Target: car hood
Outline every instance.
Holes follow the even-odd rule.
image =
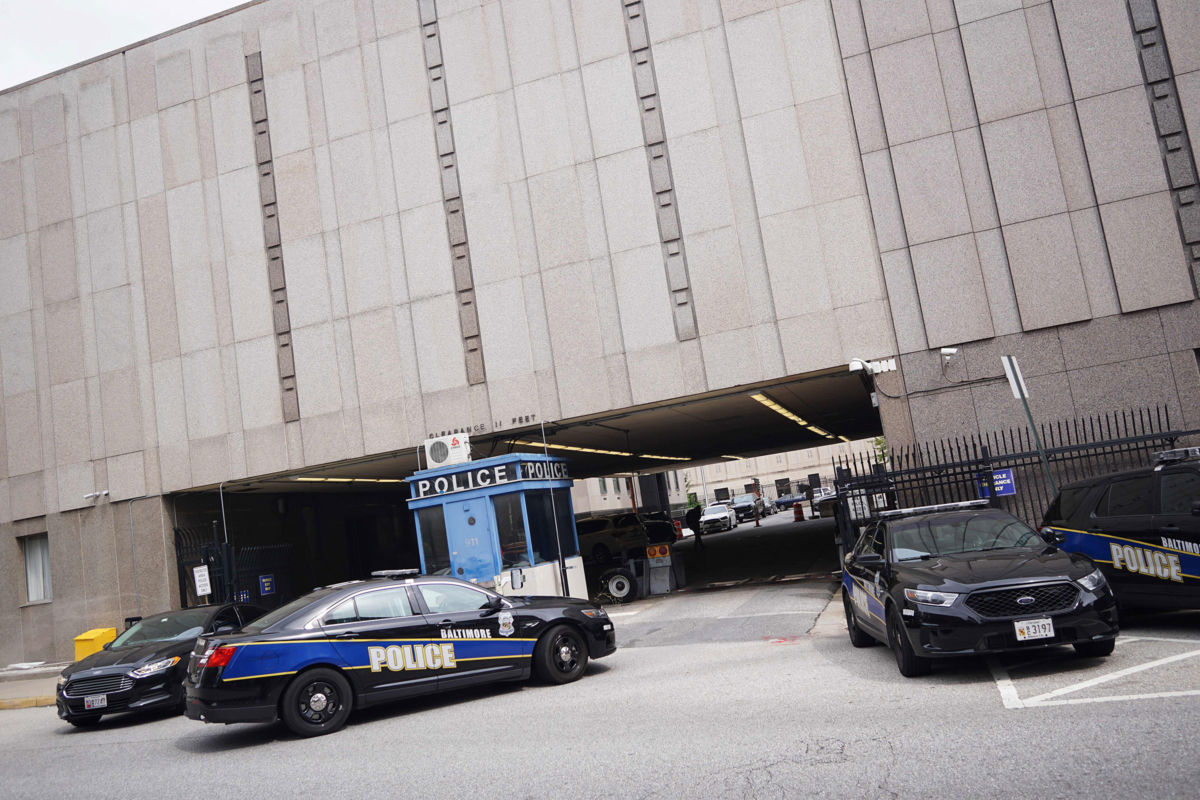
[[[67,667],[60,673],[65,677],[79,677],[85,674],[103,674],[127,671],[143,664],[173,656],[185,657],[191,650],[195,640],[189,639],[182,641],[153,642],[139,645],[101,650]]]
[[[582,608],[595,608],[592,603],[578,598],[555,596],[512,596],[507,598],[515,607],[532,608],[561,608],[567,606],[576,606]]]
[[[922,561],[901,562],[896,565],[905,582],[913,585],[949,591],[966,591],[992,585],[1007,585],[1044,582],[1054,580],[1073,580],[1083,577],[1095,569],[1095,565],[1085,556],[1067,553],[1057,548],[1047,546],[1034,548],[1009,548],[1001,550],[940,556]]]

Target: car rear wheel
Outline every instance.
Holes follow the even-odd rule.
[[[578,631],[567,625],[560,624],[552,628],[538,640],[534,653],[534,667],[537,675],[542,681],[553,684],[565,684],[576,680],[584,674],[588,660],[588,651],[585,643]]]
[[[1115,640],[1110,639],[1102,641],[1080,642],[1073,645],[1076,652],[1080,657],[1097,658],[1109,656],[1114,650],[1115,646]]]
[[[316,668],[300,674],[285,689],[281,703],[281,715],[287,727],[299,736],[308,737],[335,732],[345,725],[352,707],[352,694],[349,684],[341,674],[329,668]]]
[[[894,608],[888,608],[887,624],[889,643],[894,653],[899,671],[904,677],[917,677],[929,674],[932,666],[929,659],[919,657],[915,653],[900,623]]]
[[[92,715],[88,716],[68,717],[67,720],[73,726],[81,728],[95,726],[99,721],[102,715]]]
[[[850,640],[853,646],[859,648],[869,647],[875,644],[875,639],[865,632],[857,625],[855,613],[853,606],[849,598],[843,588],[843,604],[847,627]]]
[[[613,600],[619,603],[629,602],[635,598],[636,592],[634,575],[628,568],[620,567],[605,572],[600,579],[601,591],[611,596]]]

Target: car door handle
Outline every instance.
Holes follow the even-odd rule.
[[[1174,534],[1178,534],[1180,531],[1180,527],[1172,525],[1167,526],[1163,526],[1159,528],[1159,531],[1163,533]]]
[[[334,636],[335,639],[344,640],[353,639],[357,638],[357,634],[352,632],[345,632],[343,633],[339,633]]]

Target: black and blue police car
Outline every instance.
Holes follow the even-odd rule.
[[[414,569],[371,573],[377,577],[319,588],[267,614],[233,635],[203,637],[195,643],[185,680],[187,717],[212,723],[269,722],[280,719],[300,737],[332,733],[344,726],[352,709],[398,699],[498,681],[523,681],[534,675],[549,683],[564,684],[581,678],[590,658],[606,657],[617,649],[613,624],[603,609],[570,597],[506,597],[478,585],[447,576],[417,576]]]
[[[1105,577],[1088,556],[1061,551],[1059,537],[1046,538],[1008,512],[988,507],[985,500],[883,512],[869,522],[845,560],[843,574],[843,604],[850,640],[855,647],[871,646],[877,640],[893,648],[899,672],[908,678],[929,673],[934,658],[1030,649],[1071,644],[1080,656],[1101,657],[1111,654],[1118,631],[1116,604]]]

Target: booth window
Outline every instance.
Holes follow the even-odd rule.
[[[571,512],[570,496],[568,489],[555,489],[551,491],[542,490],[526,492],[525,498],[529,519],[529,527],[535,563],[541,563],[555,560],[559,557],[559,549],[555,542],[555,533],[557,528],[563,558],[579,554],[575,539],[573,516]]]
[[[52,599],[48,537],[45,533],[19,538],[23,553],[26,575],[27,599],[29,603],[47,601]]]
[[[492,500],[497,522],[497,533],[501,552],[502,568],[506,569],[530,565],[525,530],[525,524],[520,493],[514,493],[495,495]]]
[[[446,528],[443,507],[439,505],[418,509],[417,514],[425,572],[427,574],[450,574],[450,562]]]

